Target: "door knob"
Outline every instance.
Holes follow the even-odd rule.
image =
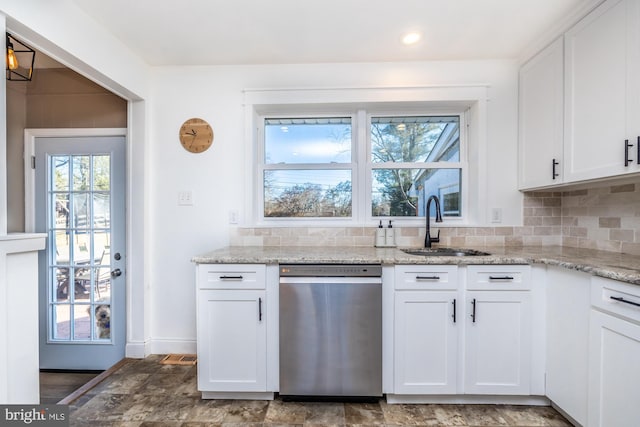
[[[119,268],[114,269],[116,270],[111,271],[111,276],[114,278],[121,276],[122,272]]]

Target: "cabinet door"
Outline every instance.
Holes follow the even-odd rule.
[[[586,425],[587,413],[588,358],[589,350],[589,315],[591,306],[590,295],[590,276],[584,273],[558,268],[549,267],[547,273],[546,306],[547,340],[546,396],[581,425]]]
[[[225,391],[229,392],[252,391],[266,391],[266,332],[265,291],[243,290],[199,290],[198,295],[197,338],[198,342],[198,389],[202,391]]]
[[[640,23],[638,0],[608,0],[588,15],[565,34],[565,128],[564,177],[566,182],[606,177],[638,171],[637,131],[631,128],[637,121],[637,107],[640,97],[637,87],[638,73],[638,51],[640,47],[637,28]],[[634,144],[629,154],[634,164],[625,168],[625,139]]]
[[[456,394],[457,363],[458,357],[457,345],[459,314],[458,292],[422,291],[397,291],[395,295],[395,343],[394,366],[394,394]]]
[[[592,309],[590,322],[589,385],[589,426],[599,426],[606,427],[610,426],[625,427],[637,426],[640,419],[638,412],[640,405],[640,394],[637,389],[640,382],[640,325],[632,323]]]
[[[530,387],[531,323],[531,299],[529,291],[467,291],[467,308],[465,364],[465,394],[505,394],[528,395]]]
[[[564,93],[563,88],[563,39],[559,38],[529,61],[521,69],[519,75],[519,162],[520,166],[519,185],[520,189],[536,188],[561,183],[562,179],[563,108]]]

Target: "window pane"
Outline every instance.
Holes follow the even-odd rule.
[[[264,217],[351,217],[352,206],[351,170],[278,170],[278,171],[264,171]]]
[[[94,181],[93,190],[96,191],[108,191],[110,183],[110,155],[102,155],[93,157],[94,164],[93,177]]]
[[[54,190],[59,191],[69,191],[69,156],[52,156],[52,160],[53,180],[52,184]]]
[[[86,191],[90,189],[90,156],[72,156],[73,167],[72,165],[73,173],[73,190],[78,191]]]
[[[351,118],[302,118],[298,119],[265,119],[265,164],[293,164],[308,163],[312,164],[325,163],[351,163]]]
[[[460,161],[459,116],[450,116],[446,117],[371,117],[371,138],[372,150],[371,159],[372,163],[391,162],[456,162]]]
[[[372,171],[372,216],[425,216],[425,202],[431,195],[435,195],[440,199],[442,214],[446,216],[461,216],[461,193],[460,189],[461,175],[461,169],[377,169]],[[435,213],[435,204],[431,205],[433,216]]]

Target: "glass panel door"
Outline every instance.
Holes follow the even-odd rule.
[[[123,358],[126,339],[125,316],[125,141],[124,137],[93,137],[39,138],[35,142],[36,166],[36,231],[47,233],[47,248],[40,257],[40,366],[47,369],[106,369]]]

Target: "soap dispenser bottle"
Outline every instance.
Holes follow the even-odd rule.
[[[391,220],[389,220],[388,227],[385,231],[385,246],[390,247],[394,247],[396,246],[395,241],[395,230],[392,225]]]
[[[375,246],[378,247],[384,247],[386,243],[386,235],[384,227],[383,229],[382,221],[380,220],[378,228],[376,229]]]

